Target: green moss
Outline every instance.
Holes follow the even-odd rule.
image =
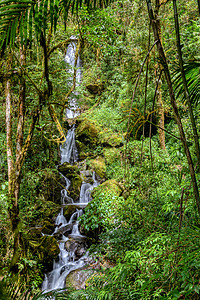
[[[76,206],[74,205],[66,205],[64,208],[64,215],[66,219],[69,219],[71,216],[76,210]]]
[[[47,220],[45,220],[42,228],[42,232],[45,234],[52,234],[52,233],[54,230],[55,229],[54,224],[53,224]]]
[[[123,137],[115,133],[110,129],[105,128],[104,130],[99,133],[99,139],[100,143],[106,146],[115,147],[119,147],[123,145]]]
[[[100,128],[95,122],[90,120],[86,118],[82,118],[84,119],[80,119],[80,122],[76,130],[76,136],[78,140],[86,145],[90,144],[91,147],[94,147],[98,142],[98,138],[97,138],[100,131]]]
[[[100,178],[104,178],[106,173],[106,167],[104,158],[99,156],[95,159],[89,161],[89,166],[95,171],[98,176],[100,176]]]
[[[79,171],[77,166],[75,165],[71,165],[70,163],[67,162],[63,163],[64,164],[58,166],[58,171],[60,172],[69,179],[71,180],[71,178],[72,178],[77,174],[79,174]]]
[[[82,179],[81,179],[80,175],[74,175],[74,176],[70,178],[71,182],[69,189],[69,196],[75,201],[79,199],[80,191],[82,183]]]
[[[111,193],[117,196],[120,196],[122,192],[122,188],[121,188],[116,180],[112,179],[110,180],[108,180],[101,184],[96,188],[92,191],[92,197],[96,197],[95,196],[100,194],[102,193],[106,193],[111,194]]]

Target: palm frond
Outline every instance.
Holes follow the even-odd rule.
[[[197,104],[199,102],[200,98],[200,62],[190,62],[186,64],[185,63],[184,68],[187,82],[191,101],[193,104]],[[173,74],[173,81],[175,88],[175,93],[176,91],[178,97],[180,96],[182,100],[185,99],[184,91],[184,87],[182,82],[182,78],[180,68],[177,67],[174,71]]]
[[[8,46],[13,47],[15,43],[18,32],[22,43],[26,45],[28,40],[31,45],[34,30],[37,40],[39,40],[41,32],[41,30],[44,34],[48,26],[51,26],[56,32],[57,22],[60,14],[67,15],[69,10],[71,10],[73,14],[75,10],[77,13],[82,4],[82,0],[14,0],[0,0],[0,51]],[[88,6],[95,8],[97,4],[97,0],[85,0],[84,3]],[[104,0],[104,6],[108,5],[112,0]],[[102,0],[99,0],[99,6],[102,7]]]

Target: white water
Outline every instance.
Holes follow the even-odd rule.
[[[53,270],[47,274],[45,276],[42,286],[42,291],[50,291],[56,289],[65,287],[65,281],[68,274],[72,271],[80,268],[84,266],[87,260],[87,253],[78,259],[75,253],[75,247],[69,247],[67,252],[65,244],[69,240],[68,236],[73,239],[72,243],[73,242],[82,238],[84,241],[85,237],[80,234],[79,227],[79,223],[78,218],[83,214],[83,210],[77,208],[75,212],[71,216],[68,223],[63,213],[63,206],[60,212],[57,217],[55,223],[56,227],[54,233],[61,233],[60,229],[63,229],[63,233],[62,238],[59,242],[60,253],[56,261],[53,262]],[[75,125],[68,132],[65,143],[60,147],[61,153],[61,164],[67,162],[73,165],[78,159],[78,154],[77,149],[75,143]],[[81,188],[79,203],[77,203],[77,206],[82,204],[84,208],[91,199],[90,194],[93,188],[95,188],[99,184],[95,177],[95,173],[93,173],[93,184],[83,182]],[[75,56],[76,46],[75,41],[69,45],[67,50],[67,54],[65,58],[66,62],[71,66],[69,72],[73,73],[74,62]],[[68,196],[67,191],[70,185],[70,180],[62,175],[64,178],[66,183],[66,187],[61,192],[61,204],[64,205],[71,203],[74,203],[73,199]],[[71,108],[66,111],[66,118],[73,118],[77,116],[77,105],[74,97],[70,102],[70,106]],[[78,61],[77,66],[78,67],[76,76],[77,78],[77,82],[80,82],[81,75],[80,68],[81,63],[79,57]],[[69,229],[65,231],[65,227]],[[70,229],[71,227],[71,233],[69,234]],[[68,235],[65,233],[68,232]]]

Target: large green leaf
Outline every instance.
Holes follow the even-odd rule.
[[[200,62],[190,62],[186,64],[185,63],[184,67],[186,78],[190,96],[191,101],[193,104],[197,104],[199,102],[200,98]],[[173,73],[173,81],[175,88],[176,93],[177,91],[177,96],[179,96],[183,99],[185,99],[184,90],[180,68],[177,67]]]
[[[82,4],[82,0],[32,0],[34,1],[26,0],[1,0],[0,3],[0,52],[3,46],[5,48],[9,46],[13,47],[16,40],[16,36],[19,31],[20,35],[21,44],[26,44],[28,39],[29,39],[31,45],[32,40],[34,35],[38,41],[40,36],[41,32],[45,32],[49,25],[55,30],[56,30],[58,18],[62,13],[66,17],[70,9],[73,14],[74,11],[78,12]],[[98,1],[94,0],[85,0],[84,3],[91,7],[95,7]],[[113,0],[104,0],[104,5],[109,3],[108,2]],[[99,0],[99,5],[102,6],[102,0]]]

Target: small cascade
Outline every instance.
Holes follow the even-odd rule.
[[[63,162],[67,162],[71,164],[77,162],[78,158],[78,153],[75,142],[75,126],[73,125],[74,126],[70,129],[69,129],[67,134],[65,143],[60,147],[61,153],[61,164],[65,163]]]
[[[81,235],[79,228],[79,223],[78,219],[83,213],[83,209],[91,199],[91,192],[93,188],[97,187],[99,183],[96,179],[95,172],[93,172],[93,184],[84,182],[82,184],[78,203],[74,203],[73,199],[68,196],[68,189],[70,186],[70,180],[61,174],[65,180],[66,186],[61,192],[61,209],[55,221],[55,230],[53,235],[58,238],[60,253],[57,259],[53,263],[53,270],[47,274],[45,276],[42,286],[42,291],[49,291],[60,288],[64,288],[66,278],[69,273],[82,267],[86,264],[88,254],[86,251],[85,245],[86,237]],[[78,153],[75,142],[75,126],[73,125],[68,131],[66,138],[66,142],[60,147],[61,155],[61,164],[67,162],[73,165],[78,159]],[[67,50],[67,54],[65,58],[66,62],[72,67],[69,71],[72,75],[75,59],[76,43],[72,41]],[[66,118],[73,118],[77,116],[76,109],[77,111],[77,106],[75,98],[70,101],[70,106],[71,108],[66,111]],[[70,217],[69,221],[67,221],[64,215],[64,205],[72,205],[77,207],[75,212]],[[77,67],[77,82],[80,82],[81,75],[79,67],[81,66],[80,58],[78,58]]]
[[[73,199],[72,198],[68,196],[68,188],[69,188],[71,183],[69,179],[65,177],[62,173],[60,173],[65,180],[65,187],[61,192],[61,204],[64,205],[70,203],[74,203]]]
[[[93,172],[93,184],[87,183],[83,181],[81,188],[79,202],[82,203],[87,203],[91,201],[92,200],[91,195],[91,191],[96,187],[100,184],[99,183],[96,179],[95,172]]]
[[[79,54],[78,57],[76,66],[75,65],[76,44],[76,41],[73,41],[70,43],[67,49],[67,54],[66,52],[65,60],[69,67],[68,70],[67,70],[70,75],[69,81],[70,80],[71,81],[71,85],[72,85],[74,72],[74,67],[76,67],[76,84],[77,87],[80,83],[81,79],[81,64],[82,66],[81,60]],[[79,115],[78,108],[76,101],[76,97],[78,93],[75,90],[72,94],[73,97],[72,98],[70,101],[69,106],[66,110],[66,118],[69,119],[73,119]],[[74,38],[74,40],[78,39],[74,36],[71,36],[72,41],[73,40]]]

